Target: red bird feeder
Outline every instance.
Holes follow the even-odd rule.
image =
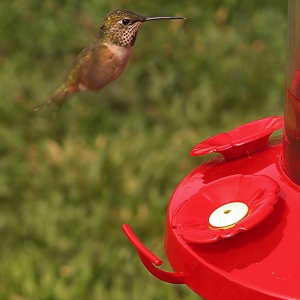
[[[289,0],[289,31],[286,97],[284,117],[271,117],[255,121],[241,126],[231,131],[214,136],[196,145],[191,151],[191,155],[203,155],[215,152],[220,154],[199,166],[184,178],[173,193],[169,203],[166,222],[165,251],[174,272],[166,272],[156,267],[163,263],[141,243],[127,224],[123,225],[123,230],[136,249],[145,267],[156,277],[167,282],[185,284],[205,299],[247,299],[251,300],[300,299],[300,235],[297,231],[300,227],[300,43],[300,1]],[[283,136],[270,137],[272,133],[283,128]]]

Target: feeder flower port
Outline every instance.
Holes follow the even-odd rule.
[[[272,178],[265,176],[243,175],[232,175],[215,181],[202,187],[194,196],[182,203],[174,214],[172,222],[172,226],[181,237],[186,241],[190,243],[207,243],[214,242],[222,238],[227,238],[244,231],[251,229],[263,220],[269,215],[278,199],[279,186]]]
[[[283,117],[279,117],[270,117],[254,121],[240,126],[233,130],[223,133],[218,134],[199,143],[193,148],[190,154],[193,156],[199,156],[211,153],[221,153],[226,159],[230,159],[249,154],[258,150],[264,147],[268,144],[269,136],[275,131],[283,127]]]

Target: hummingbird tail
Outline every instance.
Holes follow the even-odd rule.
[[[56,116],[59,111],[67,99],[72,93],[66,88],[64,84],[57,88],[54,92],[45,102],[38,106],[34,108],[35,111],[42,114],[44,116],[52,118],[52,117]]]

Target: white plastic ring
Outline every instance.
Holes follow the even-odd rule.
[[[225,227],[230,226],[236,223],[242,219],[247,215],[248,211],[248,207],[245,203],[241,202],[232,202],[221,206],[214,211],[212,213],[209,218],[209,222],[211,226],[216,227]]]

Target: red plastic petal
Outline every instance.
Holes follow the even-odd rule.
[[[239,232],[249,230],[258,224],[270,214],[278,198],[279,186],[275,180],[267,176],[261,175],[245,175],[237,174],[220,179],[210,183],[203,187],[193,196],[184,202],[179,206],[174,214],[172,221],[172,225],[178,235],[182,236],[187,242],[194,243],[207,243],[216,241],[222,238],[227,238],[233,236]],[[225,204],[233,202],[242,202],[248,206],[248,211],[247,215],[233,225],[225,227],[213,227],[209,222],[209,217],[216,209]]]
[[[226,133],[221,133],[203,141],[196,145],[192,150],[190,154],[193,156],[199,156],[215,152],[220,153],[227,159],[230,159],[246,155],[265,147],[268,143],[269,136],[275,131],[283,127],[283,116],[275,117],[273,116],[248,123],[240,126]]]

